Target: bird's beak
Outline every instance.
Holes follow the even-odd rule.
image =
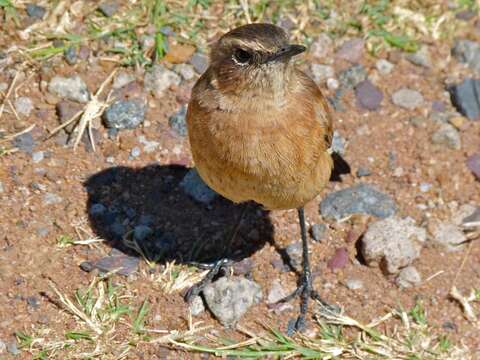
[[[288,59],[305,51],[307,47],[300,45],[293,44],[285,46],[275,53],[270,56],[267,60],[267,62],[277,61],[282,60]]]

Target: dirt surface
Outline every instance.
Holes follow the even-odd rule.
[[[79,322],[64,310],[50,284],[73,300],[75,290],[87,287],[98,273],[82,271],[79,264],[106,256],[114,248],[137,257],[138,253],[122,245],[121,239],[112,235],[108,228],[89,214],[92,204],[99,203],[134,213],[133,218],[148,214],[151,218],[151,227],[171,235],[178,246],[150,267],[141,256],[138,270],[128,277],[114,275],[111,281],[126,287],[131,308],[138,309],[146,299],[150,305],[145,327],[166,330],[186,330],[189,325],[189,311],[180,291],[166,292],[162,285],[166,263],[173,260],[178,264],[216,259],[218,244],[226,239],[241,209],[219,196],[209,205],[202,204],[187,196],[179,184],[193,164],[187,139],[171,129],[167,119],[185,103],[195,79],[171,87],[160,97],[145,91],[143,86],[144,70],[126,66],[123,71],[132,74],[136,80],[117,92],[118,98],[128,98],[139,94],[147,100],[146,122],[133,130],[121,130],[113,139],[98,119],[95,131],[96,151],[92,149],[86,136],[76,150],[61,144],[63,135],[48,136],[59,123],[56,105],[61,99],[48,92],[44,84],[56,75],[80,75],[92,94],[117,65],[92,55],[93,60],[68,65],[61,56],[27,66],[14,63],[7,65],[0,74],[0,82],[9,85],[17,77],[9,102],[24,96],[32,100],[34,108],[29,116],[14,113],[6,100],[0,130],[4,137],[35,125],[29,132],[34,138],[33,153],[43,151],[44,159],[34,163],[31,153],[19,149],[0,156],[1,206],[0,275],[0,340],[8,344],[19,331],[26,334],[62,334],[79,328]],[[466,166],[466,158],[480,150],[480,122],[464,119],[460,128],[461,150],[433,144],[430,140],[439,125],[430,119],[433,101],[442,101],[450,112],[453,108],[444,84],[456,82],[473,73],[450,56],[452,42],[440,41],[430,46],[433,67],[427,68],[414,65],[401,54],[391,74],[382,76],[375,68],[376,57],[365,54],[360,61],[385,97],[378,111],[365,111],[358,107],[353,90],[347,91],[341,100],[345,110],[334,112],[335,128],[347,142],[345,156],[353,172],[342,176],[341,182],[332,182],[306,209],[307,224],[326,223],[328,228],[323,241],[310,243],[311,262],[315,276],[314,285],[327,302],[341,306],[349,316],[366,323],[385,314],[393,308],[409,309],[421,300],[434,333],[447,335],[452,343],[468,346],[472,354],[480,350],[479,327],[466,319],[461,307],[448,296],[453,284],[465,295],[473,289],[480,289],[480,248],[475,241],[455,253],[427,244],[413,264],[422,276],[420,285],[403,290],[377,267],[366,266],[359,252],[361,237],[373,217],[355,216],[343,222],[321,219],[318,202],[326,194],[363,181],[392,196],[398,205],[398,216],[414,218],[417,224],[426,228],[432,219],[449,220],[463,204],[480,205],[480,183]],[[286,266],[279,266],[286,246],[300,239],[296,211],[267,212],[252,204],[240,229],[233,251],[237,260],[249,258],[252,263],[251,277],[263,288],[264,300],[250,309],[239,323],[247,328],[260,329],[259,323],[267,323],[283,330],[298,311],[298,301],[281,313],[268,308],[265,299],[274,280],[279,279],[286,291],[295,289],[298,274]],[[133,359],[195,358],[200,356],[139,341],[126,356]],[[413,88],[424,96],[424,104],[415,110],[407,110],[392,104],[391,95],[401,87]],[[244,339],[244,334],[223,328],[207,310],[193,319],[213,326],[210,331],[238,340]],[[326,265],[339,247],[348,249],[348,263],[341,269],[332,270]],[[16,34],[1,32],[3,49],[12,44],[27,45]],[[63,236],[75,241],[98,237],[104,241],[91,244],[60,244]],[[153,152],[145,152],[139,139],[142,135],[148,140],[160,143]],[[334,61],[333,66],[337,74],[352,65],[345,61]],[[345,285],[350,278],[363,282],[362,289],[352,290]],[[372,174],[360,179],[355,172],[361,167],[368,167]],[[308,71],[308,64],[315,60],[310,52],[300,65]],[[423,126],[414,126],[410,120],[415,116],[424,117]],[[129,324],[118,324],[117,333],[129,332]],[[14,358],[32,358],[27,348]],[[134,146],[142,150],[137,158],[130,155]],[[335,94],[322,83],[323,90],[328,97]],[[422,183],[432,184],[426,192],[419,190]],[[133,220],[126,220],[125,229],[132,229]],[[3,142],[7,149],[15,149],[11,142]],[[2,360],[13,355],[0,352]],[[55,194],[54,201],[48,201],[49,194]]]

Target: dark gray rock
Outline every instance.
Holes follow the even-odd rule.
[[[201,178],[196,170],[197,169],[190,169],[184,177],[180,183],[180,186],[186,194],[190,196],[195,200],[206,205],[210,204],[216,197],[218,195],[206,185]]]
[[[350,89],[355,87],[367,78],[367,72],[363,65],[359,64],[356,64],[341,72],[338,77],[339,78],[340,86],[347,89]]]
[[[317,242],[321,242],[324,238],[327,228],[325,224],[313,224],[311,228],[311,233],[313,240]]]
[[[299,241],[289,245],[285,248],[285,250],[289,258],[290,265],[295,269],[300,272],[302,268],[302,243],[303,242]]]
[[[194,68],[197,73],[202,74],[207,70],[208,66],[208,57],[205,55],[201,53],[196,52],[192,57],[190,60],[190,63]]]
[[[111,17],[117,12],[119,5],[117,1],[106,1],[99,4],[98,9],[101,13],[107,17]]]
[[[145,105],[138,100],[119,100],[111,105],[107,108],[104,114],[104,120],[106,127],[110,128],[123,129],[133,129],[139,126],[144,121],[145,115]]]
[[[96,261],[93,264],[94,267],[103,272],[109,272],[118,269],[117,274],[127,276],[131,274],[136,271],[139,265],[140,258],[122,254],[120,255],[107,256]]]
[[[28,305],[29,306],[34,309],[38,309],[40,306],[40,304],[38,298],[35,296],[28,296],[26,300]]]
[[[26,9],[27,14],[29,17],[37,19],[42,20],[45,15],[46,11],[47,10],[43,7],[32,3],[28,3],[30,4],[27,4]]]
[[[381,218],[385,218],[392,215],[396,212],[396,204],[390,196],[379,191],[367,184],[359,184],[346,189],[331,193],[324,198],[320,204],[320,211],[322,216],[339,220],[349,215],[359,213],[373,215]]]
[[[89,214],[93,217],[98,217],[102,216],[106,213],[107,209],[103,204],[99,203],[95,203],[94,205],[93,203],[89,210]]]
[[[149,226],[143,225],[139,225],[134,228],[133,235],[134,239],[140,242],[142,242],[153,233],[153,228],[152,230]]]
[[[64,50],[64,56],[66,61],[69,65],[73,65],[77,63],[78,58],[77,57],[77,52],[75,47],[70,46]]]
[[[7,351],[11,354],[15,356],[20,355],[21,353],[21,352],[18,348],[17,341],[15,340],[10,341],[12,342],[7,343]]]
[[[357,101],[358,106],[362,108],[367,110],[374,111],[379,109],[384,96],[382,92],[379,88],[374,85],[367,79],[358,84],[355,89],[355,93]]]
[[[171,128],[175,133],[181,136],[186,136],[187,134],[186,115],[187,111],[187,107],[183,105],[176,113],[170,116],[168,121]]]
[[[208,307],[221,324],[227,327],[233,327],[251,306],[259,302],[262,298],[262,294],[261,287],[256,283],[250,280],[240,277],[223,277],[218,280],[206,286],[203,292],[204,297]]]
[[[470,156],[467,160],[466,164],[469,170],[475,175],[478,180],[480,180],[480,153],[478,153]]]
[[[127,231],[125,225],[117,221],[115,221],[110,227],[111,232],[115,239],[120,240],[122,239],[126,232]]]
[[[82,270],[88,273],[89,272],[93,271],[94,267],[95,268],[93,263],[89,261],[84,261],[79,265],[81,269]]]
[[[451,96],[451,100],[453,104],[460,113],[472,120],[480,120],[480,80],[478,79],[466,78],[462,83],[454,85],[448,88]]]
[[[468,65],[475,72],[480,75],[480,43],[468,40],[463,39],[456,41],[452,50],[452,55],[459,61]]]
[[[357,171],[356,172],[356,176],[359,177],[366,177],[372,175],[372,174],[371,170],[365,167],[359,167]]]
[[[22,134],[16,137],[12,140],[12,145],[17,148],[21,151],[30,154],[32,154],[33,150],[36,145],[36,143],[31,133],[30,132],[28,133]]]

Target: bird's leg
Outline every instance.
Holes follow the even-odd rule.
[[[298,209],[298,215],[300,226],[302,242],[303,270],[302,276],[299,285],[295,291],[286,297],[280,300],[278,303],[288,302],[298,296],[301,296],[300,314],[295,323],[294,327],[296,331],[302,331],[305,327],[305,321],[309,300],[311,298],[318,301],[328,308],[333,309],[335,308],[324,301],[323,301],[317,292],[313,290],[311,273],[309,260],[307,234],[304,212],[304,207]]]
[[[190,288],[185,295],[185,300],[188,302],[200,293],[215,277],[223,268],[227,274],[229,268],[233,262],[232,260],[228,258],[231,251],[231,248],[240,228],[243,219],[247,211],[248,203],[241,204],[242,207],[241,212],[233,228],[232,229],[222,250],[222,257],[218,260],[210,264],[207,264],[195,262],[190,262],[189,264],[205,269],[210,269],[204,279]]]

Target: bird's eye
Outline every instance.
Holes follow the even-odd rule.
[[[236,49],[233,55],[233,60],[240,65],[246,65],[251,60],[252,56],[249,52],[246,51],[241,49]]]

